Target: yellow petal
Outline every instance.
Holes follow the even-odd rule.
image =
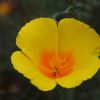
[[[56,85],[56,82],[53,80],[46,77],[41,74],[37,68],[38,65],[34,64],[26,55],[19,51],[17,51],[13,53],[11,57],[11,60],[13,65],[15,69],[21,73],[26,77],[31,80],[32,84],[34,85],[41,90],[46,91],[53,89]]]
[[[35,78],[36,79],[31,80],[31,83],[37,87],[39,87],[37,88],[43,91],[47,91],[51,90],[56,87],[57,84],[55,80],[50,79],[46,77],[41,74],[42,75]]]
[[[21,49],[22,49],[23,52],[28,55],[31,59],[37,63],[39,63],[39,60],[41,53],[47,50],[48,51],[54,51],[54,52],[58,50],[58,33],[56,21],[52,19],[48,18],[40,18],[33,20],[28,23],[20,30],[16,40],[17,46]]]
[[[95,30],[94,30],[84,23],[81,22],[75,19],[71,18],[64,18],[66,19],[62,19],[59,23],[58,26],[59,36],[60,40],[59,38],[60,42],[59,40],[59,48],[61,51],[65,51],[66,53],[66,51],[71,49],[72,50],[75,52],[76,52],[76,54],[80,56],[81,55],[88,54],[96,52],[97,49],[100,49],[100,38],[98,34],[97,34]]]
[[[57,79],[57,83],[62,86],[67,88],[71,88],[75,87],[79,85],[84,81],[91,78],[98,70],[100,66],[100,61],[97,57],[91,56],[84,58],[83,61],[82,61],[76,66],[81,66],[79,67],[72,73],[67,76],[66,76],[62,78]]]
[[[57,81],[60,85],[64,87],[69,88],[77,86],[83,82],[83,81],[88,79],[92,77],[98,70],[100,67],[100,62],[97,56],[98,56],[97,53],[98,49],[100,49],[100,38],[98,34],[97,34],[95,30],[94,30],[84,23],[81,22],[72,18],[66,18],[62,20],[61,20],[58,25],[59,39],[60,37],[59,46],[59,51],[65,51],[63,52],[71,51],[74,58],[75,64],[74,66],[75,68],[73,72],[67,76],[62,78],[59,78]]]

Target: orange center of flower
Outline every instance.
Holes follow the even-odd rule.
[[[74,62],[73,58],[72,53],[69,52],[65,54],[66,53],[61,52],[57,54],[54,52],[43,52],[40,59],[41,65],[39,68],[40,71],[46,76],[53,79],[59,78],[69,74],[73,71],[74,67],[73,68]]]

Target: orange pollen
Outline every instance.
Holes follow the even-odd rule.
[[[40,58],[41,67],[40,65],[39,70],[46,76],[53,79],[59,78],[65,76],[69,74],[73,71],[74,67],[73,64],[74,66],[74,60],[72,55],[73,54],[69,52],[65,53],[61,52],[57,54],[58,53],[52,52],[43,52]]]

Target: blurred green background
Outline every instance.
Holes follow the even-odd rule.
[[[37,88],[30,84],[29,80],[27,79],[22,75],[13,69],[10,59],[10,57],[13,51],[18,50],[17,45],[16,47],[15,42],[16,36],[19,30],[24,24],[32,19],[40,17],[48,17],[53,18],[58,21],[63,18],[68,17],[72,17],[80,20],[90,25],[99,33],[100,33],[100,0],[0,0],[0,100],[100,100],[100,71],[91,79],[83,83],[79,86],[73,89],[65,89],[58,86],[53,90],[48,92],[43,92],[37,89]]]

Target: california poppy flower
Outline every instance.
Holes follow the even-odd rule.
[[[99,56],[100,42],[100,38],[99,36],[94,29],[93,29],[88,25],[75,19],[71,18],[65,18],[63,19],[57,24],[55,20],[48,18],[38,18],[31,21],[21,28],[16,39],[16,43],[19,48],[21,49],[20,51],[16,51],[12,54],[11,59],[13,65],[15,69],[21,73],[30,80],[31,83],[41,90],[46,91],[51,90],[58,84],[66,88],[71,88],[75,87],[79,85],[84,81],[91,78],[98,70],[100,67],[100,61],[98,57]]]

